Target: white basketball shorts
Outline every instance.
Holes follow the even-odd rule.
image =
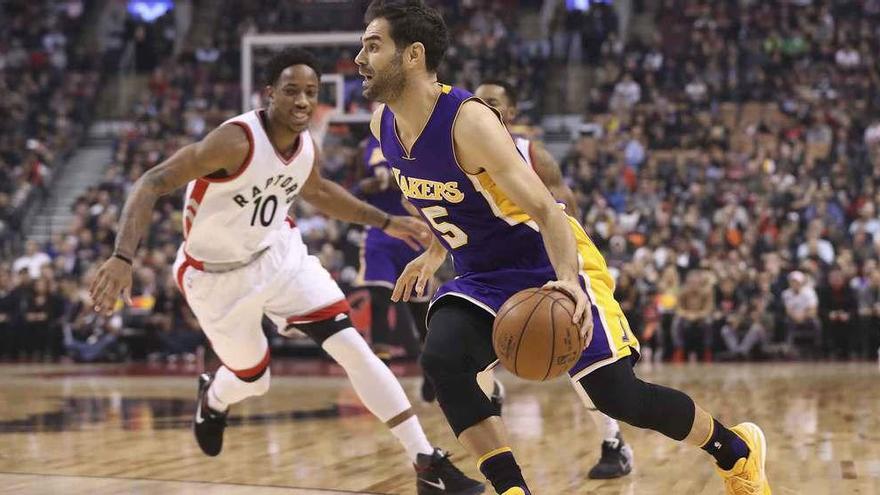
[[[240,377],[248,377],[250,370],[261,371],[269,361],[268,343],[261,329],[261,320],[264,313],[283,331],[289,324],[321,321],[350,311],[348,302],[337,284],[315,256],[309,256],[297,227],[288,230],[258,258],[243,267],[220,273],[206,272],[199,262],[184,255],[184,245],[179,249],[173,272],[180,288],[216,354],[225,365]]]

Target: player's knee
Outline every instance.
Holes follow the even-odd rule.
[[[360,334],[352,327],[348,327],[345,329],[338,331],[323,341],[322,348],[348,372],[360,370],[378,363],[380,366],[384,366],[379,359],[373,352]]]
[[[304,323],[298,323],[287,327],[294,327],[307,335],[316,342],[319,346],[323,346],[326,340],[344,330],[348,328],[354,328],[348,314],[344,314],[336,317],[314,322]]]

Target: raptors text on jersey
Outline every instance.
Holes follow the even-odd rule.
[[[256,110],[234,117],[222,125],[236,125],[242,128],[250,143],[250,152],[239,170],[232,176],[220,178],[204,177],[189,183],[186,192],[183,220],[185,254],[196,260],[208,263],[232,263],[248,260],[271,245],[284,228],[290,228],[285,221],[290,203],[295,199],[311,173],[315,158],[315,147],[309,131],[300,133],[296,150],[289,156],[285,157],[275,149],[266,132],[264,110]]]

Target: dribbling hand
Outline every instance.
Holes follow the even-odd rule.
[[[592,339],[593,331],[592,304],[589,297],[577,281],[549,281],[542,288],[561,291],[571,298],[575,303],[575,310],[573,315],[572,322],[580,326],[581,336],[584,342],[584,348],[588,347]]]

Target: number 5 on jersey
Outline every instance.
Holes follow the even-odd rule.
[[[434,230],[440,233],[451,249],[456,249],[468,243],[468,235],[457,226],[451,223],[442,221],[438,222],[439,218],[448,216],[447,209],[441,206],[431,206],[420,209]]]

